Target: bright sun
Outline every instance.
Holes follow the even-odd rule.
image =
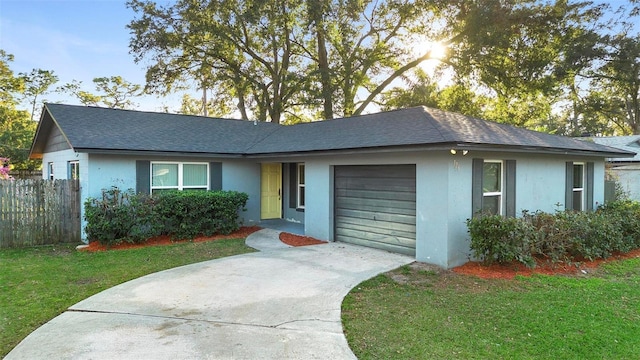
[[[412,53],[415,59],[424,55],[428,52],[430,52],[429,59],[422,61],[419,66],[421,69],[431,76],[437,79],[438,83],[444,87],[448,82],[447,77],[442,74],[437,74],[437,69],[440,64],[442,59],[446,58],[448,50],[446,45],[440,42],[432,41],[424,39],[415,39],[412,48]]]

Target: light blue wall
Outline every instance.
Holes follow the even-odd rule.
[[[253,225],[260,221],[260,173],[261,169],[260,164],[254,161],[242,160],[241,159],[235,160],[223,160],[222,173],[222,186],[223,190],[230,190],[248,193],[249,197],[247,204],[247,211],[240,214],[243,219],[243,225]]]
[[[434,151],[332,155],[271,159],[266,162],[304,162],[306,174],[306,209],[303,213],[306,235],[320,239],[334,241],[333,228],[333,168],[339,165],[371,165],[416,164],[416,260],[449,268],[462,264],[470,258],[469,243],[466,221],[471,215],[471,202],[472,158],[503,160],[516,160],[516,210],[518,214],[523,210],[551,212],[564,209],[565,187],[565,161],[582,162],[591,161],[595,163],[594,176],[594,207],[604,202],[604,163],[602,159],[556,156],[547,155],[543,156],[515,153],[470,152],[466,155],[451,155],[448,150]],[[117,156],[76,154],[72,151],[67,150],[45,155],[43,161],[45,167],[48,161],[54,161],[56,169],[66,169],[67,161],[79,159],[80,163],[82,195],[83,204],[87,197],[99,197],[102,190],[115,186],[125,190],[136,188],[136,160],[207,161],[219,161],[223,162],[222,175],[222,189],[246,192],[249,196],[247,211],[241,214],[246,225],[256,224],[260,219],[260,160],[250,159],[173,158],[162,157],[144,158],[132,156]],[[283,184],[289,181],[285,168]],[[285,195],[283,207],[289,206]],[[63,175],[57,170],[56,177]]]
[[[516,160],[516,210],[519,215],[522,210],[553,212],[559,208],[555,204],[561,204],[560,210],[564,209],[565,189],[565,165],[567,161],[580,162],[594,161],[594,208],[604,200],[604,163],[601,159],[555,156],[541,156],[513,153],[470,152],[466,155],[451,155],[448,150],[418,152],[357,154],[349,155],[308,157],[299,161],[305,162],[307,187],[307,202],[305,212],[305,234],[320,239],[333,241],[333,166],[344,165],[355,165],[416,164],[416,260],[434,264],[447,268],[458,266],[468,261],[471,256],[466,220],[471,217],[472,161],[474,157],[489,160]]]
[[[90,155],[87,168],[87,176],[83,177],[81,173],[81,183],[86,180],[88,184],[82,191],[82,198],[83,204],[87,197],[100,197],[103,189],[108,189],[115,186],[123,190],[136,189],[136,160],[161,161],[177,161],[184,162],[188,161],[203,162],[222,162],[222,184],[223,190],[230,190],[244,192],[249,195],[246,212],[240,212],[243,224],[248,225],[254,224],[259,221],[260,209],[260,165],[253,161],[238,159],[172,157],[149,157],[98,155]],[[83,168],[81,163],[81,172]]]

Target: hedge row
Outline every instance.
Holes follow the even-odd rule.
[[[123,242],[138,243],[155,236],[166,234],[178,239],[191,239],[199,235],[228,234],[238,229],[240,225],[238,211],[245,210],[248,194],[231,191],[182,191],[163,192],[152,197],[142,194],[135,194],[132,190],[124,191],[114,187],[108,190],[103,190],[101,199],[89,198],[85,203],[85,218],[87,222],[85,229],[89,241],[97,241],[106,245],[112,245]]]
[[[475,257],[489,264],[496,262],[507,263],[516,260],[534,268],[537,258],[547,259],[553,262],[565,261],[570,262],[586,259],[606,258],[617,252],[627,252],[640,247],[640,202],[621,200],[600,207],[594,212],[582,212],[564,211],[553,214],[542,212],[529,213],[525,210],[520,218],[506,218],[498,215],[490,216],[481,216],[466,220],[471,239],[471,249]]]

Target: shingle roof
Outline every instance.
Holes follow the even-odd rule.
[[[88,150],[122,150],[199,153],[242,154],[251,145],[278,129],[279,125],[261,122],[255,123],[241,120],[219,119],[205,117],[114,109],[56,104],[45,104],[46,109],[65,135],[73,148]]]
[[[262,153],[339,150],[399,146],[415,146],[434,145],[466,147],[493,147],[529,149],[533,151],[573,151],[601,153],[615,153],[625,157],[625,152],[593,143],[529,130],[426,107],[415,107],[405,109],[347,118],[300,124],[283,128],[249,149],[250,154]]]
[[[141,151],[241,155],[245,156],[356,149],[413,146],[447,146],[496,148],[537,152],[574,152],[606,156],[631,156],[631,152],[608,147],[591,142],[537,132],[425,107],[418,107],[373,114],[287,126],[277,124],[183,115],[55,104],[47,104],[32,149],[32,155],[43,151],[44,147],[40,128],[57,124],[75,151]]]
[[[626,162],[640,162],[640,135],[633,135],[631,136],[622,136],[604,137],[600,137],[590,138],[596,143],[612,147],[631,152],[636,152],[635,157],[631,158],[611,158],[607,160],[617,162],[621,161]]]

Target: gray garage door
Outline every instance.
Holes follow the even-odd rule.
[[[416,230],[416,196],[415,165],[389,165],[379,166],[336,166],[334,170],[335,198],[335,240],[372,247],[415,256]]]

